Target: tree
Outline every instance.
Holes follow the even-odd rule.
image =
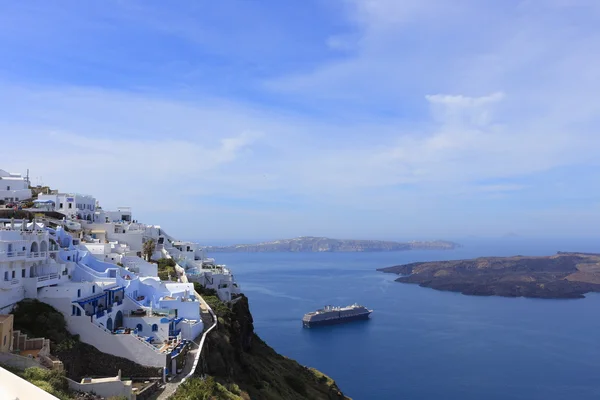
[[[153,239],[149,239],[143,243],[143,253],[145,256],[147,261],[151,261],[150,260],[154,252],[156,247],[156,243]]]

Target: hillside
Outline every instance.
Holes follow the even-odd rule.
[[[317,370],[303,366],[293,360],[278,354],[255,334],[253,324],[253,319],[249,309],[248,299],[243,294],[227,306],[223,303],[213,307],[219,318],[219,328],[209,333],[196,375],[209,374],[214,380],[203,383],[195,381],[183,385],[176,394],[175,400],[186,399],[204,390],[215,396],[208,398],[251,399],[276,400],[280,399],[295,400],[311,399],[316,400],[350,399],[344,396],[333,380]]]
[[[420,241],[402,242],[371,240],[360,240],[334,239],[322,237],[317,237],[305,236],[301,237],[253,244],[241,244],[226,246],[210,246],[205,249],[209,252],[321,252],[371,252],[402,251],[423,249],[442,250],[449,250],[460,246],[458,244],[448,241]]]
[[[401,275],[396,281],[404,283],[416,283],[420,286],[472,295],[493,295],[511,297],[560,298],[582,298],[587,292],[600,292],[600,254],[560,252],[552,256],[528,257],[521,256],[507,257],[484,257],[468,260],[429,262],[420,262],[377,269],[379,271]]]

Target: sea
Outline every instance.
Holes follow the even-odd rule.
[[[454,399],[473,400],[538,399],[549,400],[600,399],[600,294],[588,294],[585,299],[559,300],[470,296],[395,282],[396,275],[377,272],[378,268],[419,261],[473,258],[481,256],[548,255],[561,251],[600,252],[600,239],[582,239],[576,240],[504,238],[462,240],[463,247],[453,250],[361,253],[212,253],[219,264],[228,264],[249,300],[256,333],[278,352],[307,366],[314,367],[332,377],[344,393],[354,399]],[[374,310],[370,320],[308,329],[302,327],[301,316],[325,305],[348,305],[356,302]]]

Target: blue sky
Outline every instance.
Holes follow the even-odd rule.
[[[498,236],[511,232],[534,237],[600,236],[600,57],[595,50],[600,48],[600,2],[588,0],[429,1],[425,0],[181,1],[112,1],[95,2],[61,1],[0,2],[0,128],[1,168],[22,173],[28,168],[34,180],[63,190],[95,194],[105,208],[129,204],[140,220],[160,224],[176,235],[205,241],[267,239],[305,235],[319,235],[344,238],[422,239]]]

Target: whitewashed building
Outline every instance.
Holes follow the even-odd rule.
[[[68,265],[57,257],[59,249],[58,239],[40,224],[17,220],[5,220],[0,220],[0,313],[10,311],[15,303],[27,297],[36,298],[38,288],[56,284],[62,281],[67,281],[70,269]]]
[[[7,202],[15,202],[29,199],[32,197],[32,193],[29,187],[30,183],[27,177],[23,177],[20,173],[10,173],[1,169],[0,170],[0,200]]]
[[[59,212],[72,219],[78,219],[92,221],[96,208],[96,200],[93,196],[74,193],[58,193],[54,194],[40,194],[37,199],[39,203],[51,201],[54,205],[51,210]]]

